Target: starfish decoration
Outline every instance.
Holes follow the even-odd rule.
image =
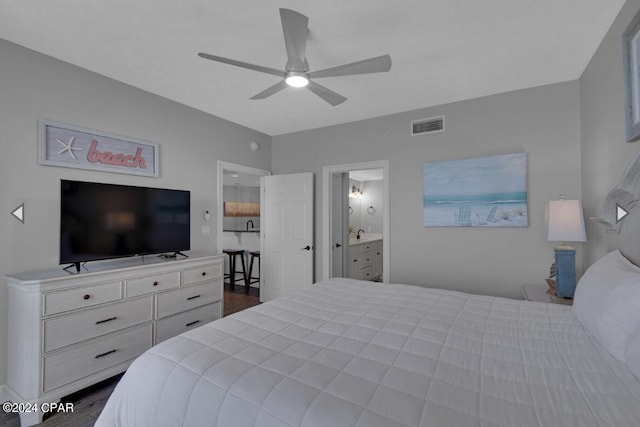
[[[57,138],[56,137],[56,141],[64,147],[61,151],[58,152],[58,154],[61,154],[65,152],[68,152],[73,159],[77,161],[77,159],[72,150],[83,150],[83,148],[76,147],[72,147],[75,140],[75,137],[71,137],[68,143],[64,143],[64,142]]]

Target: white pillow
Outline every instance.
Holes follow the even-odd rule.
[[[625,353],[625,357],[627,361],[627,365],[634,374],[640,379],[640,328],[637,328],[635,332],[631,336]]]
[[[614,251],[599,260],[590,267],[581,278],[575,292],[574,299],[573,312],[588,331],[616,358],[622,362],[626,362],[625,352],[631,335],[635,332],[640,324],[640,268],[632,264],[618,251]]]

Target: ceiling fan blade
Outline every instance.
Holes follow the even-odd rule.
[[[235,60],[200,52],[202,53],[197,54],[202,58],[224,63],[235,66],[252,70],[274,75],[281,77],[285,76],[284,75],[284,71],[276,69],[253,64]]]
[[[385,72],[389,71],[391,67],[391,58],[389,54],[385,55],[360,61],[320,70],[309,73],[310,78],[317,78],[341,76]]]
[[[309,71],[305,66],[306,62],[306,49],[308,30],[308,17],[292,10],[280,8],[280,13],[285,43],[288,59],[286,69],[292,71]]]
[[[306,87],[312,92],[333,106],[337,106],[347,100],[347,98],[319,84],[312,81],[310,81]]]
[[[263,99],[268,97],[288,87],[287,83],[283,80],[255,95],[249,99],[256,100]]]

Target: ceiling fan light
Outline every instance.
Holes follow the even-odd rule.
[[[289,86],[298,88],[307,86],[309,82],[309,79],[302,73],[289,73],[285,79],[285,81]]]

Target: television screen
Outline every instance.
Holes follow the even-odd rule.
[[[140,187],[66,180],[61,181],[60,263],[74,263],[137,255],[185,251],[190,249],[190,191]]]

